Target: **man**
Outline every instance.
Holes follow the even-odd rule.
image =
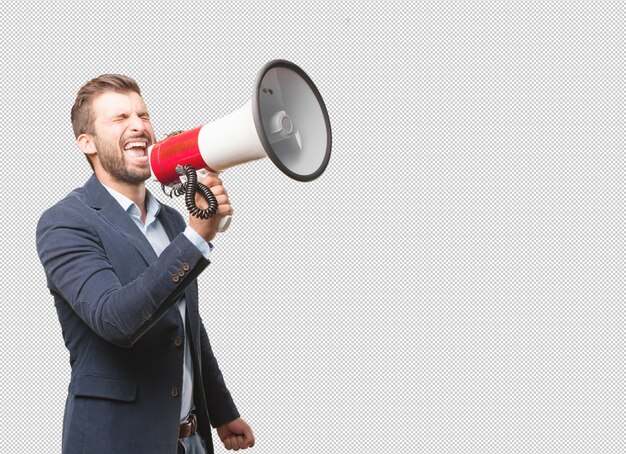
[[[55,303],[72,369],[63,425],[63,453],[114,454],[125,453],[168,454],[213,452],[211,425],[215,428],[226,449],[236,450],[254,446],[254,436],[250,427],[239,415],[224,381],[199,314],[196,277],[209,265],[209,256],[220,218],[233,212],[220,179],[209,177],[201,181],[211,188],[219,204],[217,214],[207,221],[189,215],[188,226],[177,211],[161,204],[146,190],[145,181],[151,174],[146,150],[154,141],[153,127],[136,81],[125,76],[108,74],[89,81],[79,90],[72,111],[72,123],[80,150],[87,156],[95,173],[82,188],[76,189],[42,215],[37,228],[37,247]]]

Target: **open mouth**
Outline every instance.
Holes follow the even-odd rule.
[[[147,153],[148,141],[142,138],[135,138],[126,142],[123,147],[124,152],[126,156],[137,162],[141,163],[146,162],[148,158]]]

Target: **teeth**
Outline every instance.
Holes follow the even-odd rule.
[[[147,144],[146,142],[131,142],[124,146],[125,151],[135,147],[145,148]]]

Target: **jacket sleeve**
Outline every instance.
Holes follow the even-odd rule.
[[[240,415],[227,388],[220,369],[212,350],[206,330],[202,321],[200,324],[200,335],[202,359],[202,377],[209,415],[211,425],[216,428],[223,424],[237,419]]]
[[[134,280],[122,286],[115,273],[96,230],[79,210],[71,206],[57,205],[43,214],[37,226],[37,250],[47,276],[50,291],[62,297],[94,332],[107,341],[122,347],[131,347],[148,329],[154,325],[177,300],[185,289],[209,263],[195,246],[181,232],[149,267]]]

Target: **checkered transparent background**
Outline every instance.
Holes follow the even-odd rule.
[[[624,101],[624,2],[598,0],[593,2],[495,1],[460,2],[438,1],[369,5],[359,2],[63,2],[5,2],[0,6],[2,89],[2,250],[2,415],[0,452],[59,452],[63,406],[70,372],[68,357],[34,245],[35,225],[41,212],[87,179],[91,171],[74,143],[68,114],[77,90],[86,80],[106,72],[126,73],[139,81],[159,138],[171,131],[194,127],[232,112],[248,100],[257,70],[266,62],[279,57],[298,63],[314,80],[326,102],[333,129],[333,154],[326,174],[309,184],[289,180],[266,159],[227,170],[222,176],[236,211],[231,228],[217,239],[211,266],[200,276],[201,312],[232,395],[257,436],[256,453],[380,452],[477,453],[624,453]],[[163,201],[183,209],[180,201],[167,200],[153,183],[149,187]]]

